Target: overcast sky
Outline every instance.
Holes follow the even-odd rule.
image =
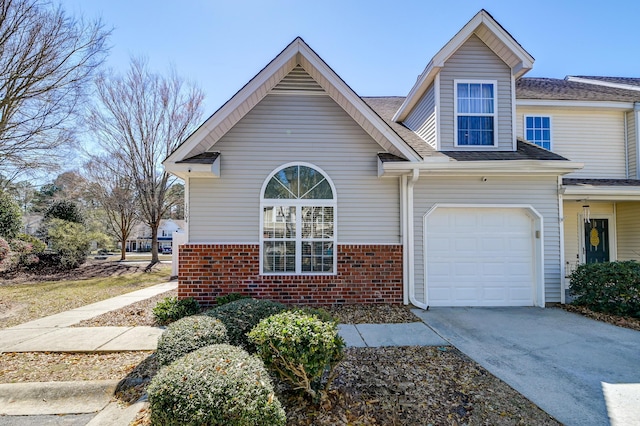
[[[191,79],[204,89],[206,96],[205,117],[213,113],[296,37],[301,36],[360,96],[406,95],[433,55],[467,22],[483,7],[536,59],[532,72],[526,75],[561,78],[567,75],[599,75],[640,77],[640,0],[583,1],[539,0],[532,2],[486,0],[404,1],[400,0],[378,1],[323,0],[305,1],[233,0],[229,1],[205,0],[62,0],[63,7],[70,13],[88,18],[100,17],[108,27],[113,27],[112,48],[108,64],[117,72],[126,71],[131,55],[146,56],[154,70],[164,72],[173,64],[181,76]]]

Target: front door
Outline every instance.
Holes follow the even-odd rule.
[[[608,219],[591,219],[589,222],[585,223],[585,263],[598,263],[607,262],[610,260],[608,226]]]

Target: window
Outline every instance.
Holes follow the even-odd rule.
[[[551,118],[548,116],[525,116],[525,139],[539,146],[548,150],[551,150]]]
[[[334,274],[336,269],[335,244],[335,189],[323,172],[312,166],[304,164],[288,164],[272,174],[263,187],[261,206],[261,271],[265,274]]]
[[[495,92],[496,82],[476,81],[455,81],[456,113],[455,121],[456,129],[456,145],[461,146],[494,146],[494,136],[495,102],[496,101]]]

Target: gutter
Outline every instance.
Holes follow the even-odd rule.
[[[407,257],[408,263],[407,267],[408,271],[407,283],[409,288],[409,299],[412,304],[424,310],[428,309],[428,304],[417,300],[415,294],[415,263],[414,246],[415,242],[414,233],[414,216],[413,212],[414,186],[420,176],[420,169],[416,167],[412,169],[411,179],[407,181],[406,192],[407,198],[406,227],[407,233],[406,237],[407,247]],[[425,279],[425,300],[427,296],[426,293],[426,276]],[[403,179],[407,179],[406,175]]]

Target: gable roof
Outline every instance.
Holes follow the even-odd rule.
[[[393,121],[403,121],[408,115],[435,78],[438,73],[444,66],[447,60],[474,34],[479,38],[512,69],[513,75],[517,78],[523,75],[533,67],[534,58],[490,15],[486,10],[482,9],[433,57],[409,93],[404,102],[393,117]]]
[[[318,85],[382,147],[389,152],[412,161],[420,161],[420,156],[374,112],[299,36],[294,40],[264,68],[208,119],[164,160],[163,164],[168,171],[173,172],[173,165],[184,160],[196,157],[208,151],[236,124],[271,91],[278,86],[278,90],[287,90],[286,83],[280,84],[292,71],[299,72],[299,66],[314,80],[308,82],[310,86]]]
[[[623,102],[636,102],[640,101],[640,91],[589,83],[567,79],[541,78],[532,78],[529,77],[516,80],[516,99],[553,100],[596,101]]]

